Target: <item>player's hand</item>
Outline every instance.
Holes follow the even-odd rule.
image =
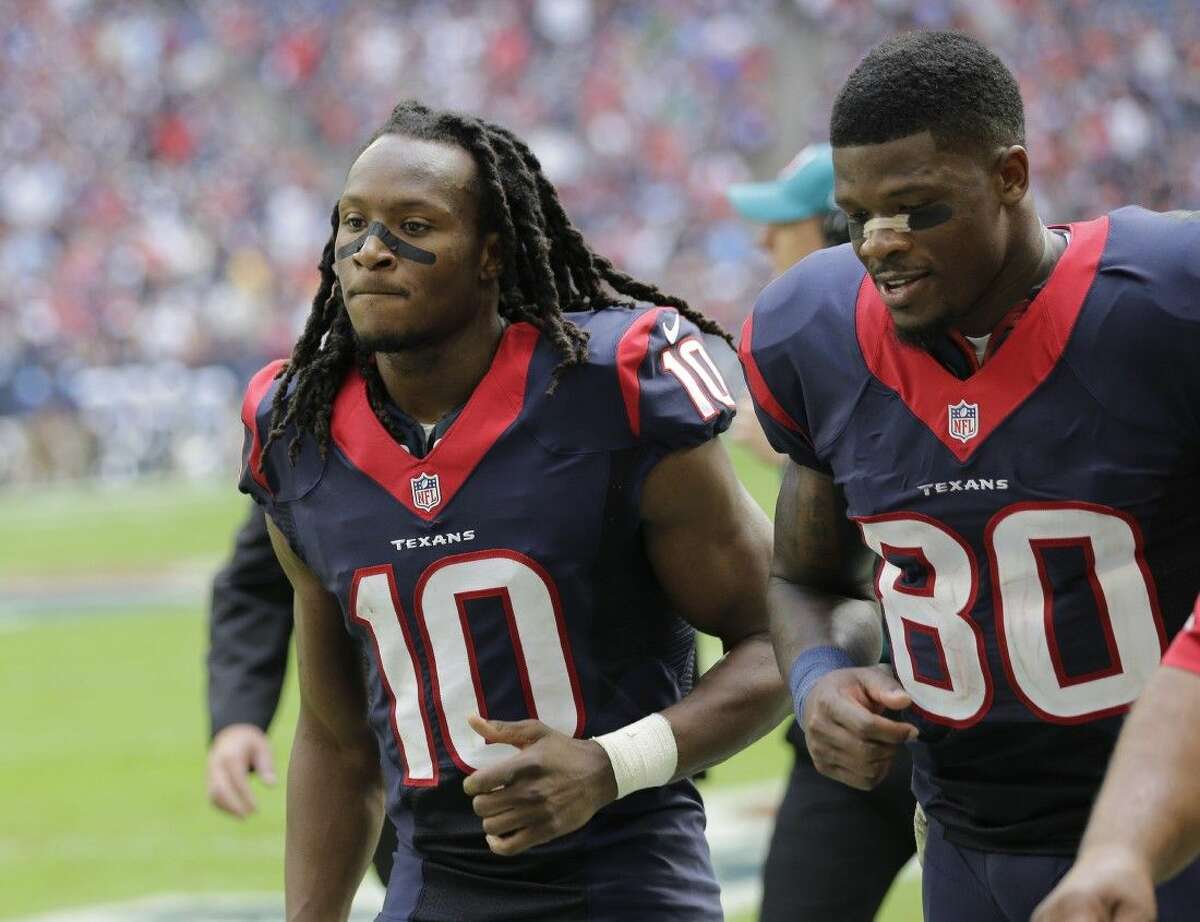
[[[1031,922],[1153,922],[1157,916],[1153,882],[1149,868],[1128,851],[1084,851],[1072,869],[1035,911]]]
[[[886,665],[835,670],[820,679],[807,695],[801,722],[814,766],[823,774],[857,789],[871,790],[886,777],[898,746],[917,737],[917,730],[912,724],[888,719],[882,713],[902,709],[911,705],[911,699]]]
[[[215,735],[209,750],[206,774],[208,796],[211,803],[219,809],[239,818],[244,818],[257,810],[257,804],[249,784],[249,774],[254,771],[266,785],[275,785],[276,777],[270,744],[263,730],[252,724],[241,723],[226,726]]]
[[[474,812],[481,817],[488,848],[498,855],[514,855],[580,828],[602,807],[616,799],[617,788],[609,756],[596,741],[571,738],[534,719],[515,722],[488,720],[472,715],[467,718],[473,729],[489,743],[508,743],[522,751],[501,763],[475,772],[464,780],[464,792],[472,798]]]

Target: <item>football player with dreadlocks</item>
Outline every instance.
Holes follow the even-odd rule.
[[[737,481],[716,435],[731,422],[733,400],[698,333],[721,331],[688,305],[620,272],[585,245],[528,146],[499,125],[410,103],[400,104],[352,165],[333,215],[312,313],[289,362],[269,365],[251,381],[243,408],[248,441],[242,487],[266,507],[275,550],[295,589],[301,708],[289,772],[286,880],[288,919],[344,919],[378,831],[383,801],[400,837],[381,920],[720,920],[722,914],[705,838],[703,807],[687,776],[730,755],[775,725],[786,710],[765,627],[770,526]],[[727,655],[690,689],[693,626],[721,638]]]

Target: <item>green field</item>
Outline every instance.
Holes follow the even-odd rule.
[[[207,729],[203,691],[206,630],[202,585],[221,557],[245,508],[244,499],[225,485],[144,484],[119,489],[81,488],[0,493],[0,692],[3,744],[0,749],[0,919],[56,908],[115,901],[153,893],[279,892],[282,879],[283,792],[259,789],[260,812],[244,823],[212,811],[204,798],[203,769]],[[777,734],[712,771],[708,791],[735,783],[780,777],[787,769],[787,751]],[[918,887],[910,880],[898,885],[880,917],[888,922],[914,922],[920,918]],[[739,471],[755,496],[770,508],[776,484],[773,470],[737,455]],[[281,776],[295,707],[295,692],[289,685],[273,735]],[[176,581],[196,589],[186,603],[147,602],[137,589]],[[124,609],[110,602],[129,595]]]

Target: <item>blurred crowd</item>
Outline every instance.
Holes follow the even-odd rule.
[[[333,0],[155,3],[144,0],[12,0],[0,20],[0,264],[7,278],[0,305],[0,484],[91,475],[120,479],[159,471],[231,476],[240,437],[233,414],[243,381],[262,361],[288,353],[316,287],[316,266],[342,176],[359,145],[401,97],[476,112],[506,124],[530,140],[589,241],[623,268],[680,295],[734,329],[767,275],[751,229],[731,215],[722,191],[731,182],[770,175],[792,152],[779,150],[774,114],[806,96],[810,137],[823,135],[831,97],[860,54],[885,34],[910,26],[965,27],[997,48],[1019,76],[1026,96],[1030,146],[1044,218],[1071,219],[1133,201],[1160,208],[1200,206],[1200,21],[1192,0],[1000,0],[985,4],[946,0],[400,0],[374,3]],[[789,33],[821,40],[806,83],[778,78]]]
[[[983,3],[937,0],[795,0],[811,27],[825,33],[827,55],[819,89],[822,100],[831,100],[845,76],[868,48],[892,33],[915,28],[961,29],[977,36],[1000,54],[1019,80],[1026,108],[1027,140],[1041,215],[1045,221],[1067,221],[1093,216],[1133,202],[1158,210],[1200,207],[1200,6],[1193,0],[993,0]],[[828,102],[818,112],[810,128],[815,134],[827,130]]]

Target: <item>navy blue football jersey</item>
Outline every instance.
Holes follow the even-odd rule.
[[[914,702],[910,716],[921,732],[914,746],[914,790],[925,808],[961,844],[996,851],[1070,853],[1076,846],[1122,718],[1186,617],[1200,580],[1200,223],[1129,207],[1095,221],[1070,225],[1067,251],[1009,336],[981,368],[961,380],[922,350],[902,344],[873,283],[848,245],[811,255],[764,291],[743,330],[740,354],[761,422],[775,447],[798,463],[833,476],[878,563],[876,582],[898,676]]]
[[[469,713],[505,720],[535,718],[566,734],[587,738],[613,730],[673,704],[690,688],[694,631],[672,611],[644,550],[638,505],[645,477],[667,453],[704,443],[729,426],[734,402],[694,326],[671,308],[569,314],[590,336],[588,362],[565,373],[553,394],[547,392],[560,355],[532,324],[516,323],[506,328],[490,369],[444,435],[423,458],[412,455],[390,436],[371,410],[361,375],[351,371],[334,402],[329,449],[324,458],[306,435],[294,467],[287,459],[288,434],[263,455],[279,363],[266,367],[249,385],[243,412],[248,437],[242,488],[261,502],[302,559],[341,604],[347,629],[364,653],[372,725],[380,748],[391,817],[401,840],[381,920],[714,920],[722,918],[698,793],[687,781],[635,793],[607,807],[580,830],[515,858],[492,855],[462,787],[464,775],[515,755],[512,746],[485,743],[466,723]]]

